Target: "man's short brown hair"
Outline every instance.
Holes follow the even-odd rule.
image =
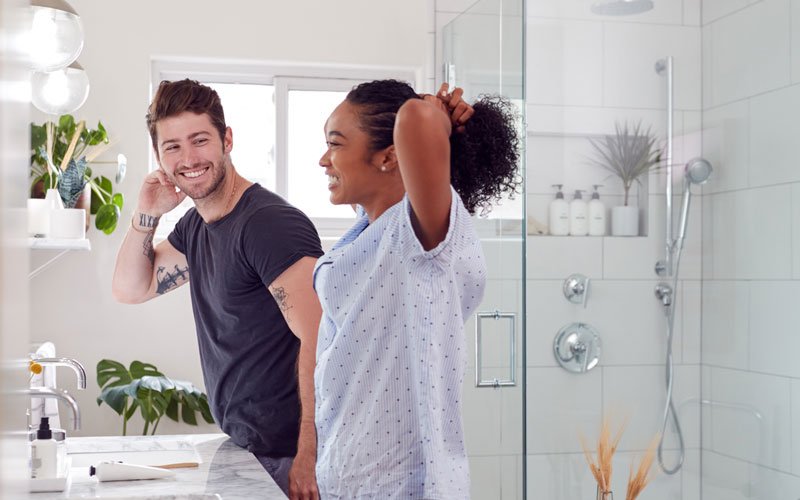
[[[162,81],[159,86],[146,116],[146,120],[155,154],[159,156],[157,141],[156,124],[159,120],[178,115],[187,111],[197,114],[208,114],[212,124],[217,130],[223,142],[227,126],[225,122],[224,113],[219,96],[215,90],[194,80],[185,79],[178,81]]]

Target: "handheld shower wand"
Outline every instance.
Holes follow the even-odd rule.
[[[659,465],[666,474],[673,474],[680,470],[683,464],[685,453],[684,441],[680,425],[672,399],[674,382],[674,373],[672,349],[673,339],[676,301],[673,296],[676,292],[681,257],[688,224],[688,217],[691,199],[691,188],[693,184],[701,185],[707,181],[713,170],[711,164],[703,158],[694,158],[687,163],[684,170],[684,186],[678,235],[674,241],[667,242],[672,254],[671,259],[674,264],[672,278],[672,287],[662,284],[656,290],[656,295],[660,298],[668,294],[670,300],[663,302],[666,308],[667,324],[666,396],[665,406],[663,416],[661,437],[658,448],[658,457]],[[669,468],[665,465],[663,455],[663,447],[666,428],[671,415],[677,436],[680,452],[677,463],[673,468]],[[664,288],[668,289],[665,295]]]

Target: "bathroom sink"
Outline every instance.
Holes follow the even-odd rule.
[[[67,454],[72,460],[72,468],[87,467],[102,461],[120,461],[131,464],[155,466],[194,467],[202,461],[194,446],[187,441],[177,440],[164,440],[159,442],[149,441],[133,441],[122,444],[118,442],[94,443],[90,446],[68,443]]]

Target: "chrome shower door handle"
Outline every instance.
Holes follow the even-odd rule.
[[[493,313],[476,313],[475,354],[475,383],[476,387],[499,387],[516,386],[516,334],[515,330],[516,318],[516,313],[504,313],[496,309]],[[484,378],[483,371],[483,321],[500,321],[502,320],[508,322],[508,328],[507,332],[509,341],[508,360],[509,367],[507,376],[500,378],[496,377]]]

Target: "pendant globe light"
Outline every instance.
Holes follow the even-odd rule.
[[[84,37],[82,23],[76,11],[64,0],[31,0],[32,19],[31,30],[31,58],[33,70],[46,72],[66,67],[76,60],[82,49],[84,41]]]
[[[72,113],[82,106],[88,97],[89,89],[89,80],[86,73],[79,63],[75,61],[67,67],[48,72],[34,72],[31,81],[31,92],[32,103],[40,110],[46,113],[58,116],[59,115]]]

